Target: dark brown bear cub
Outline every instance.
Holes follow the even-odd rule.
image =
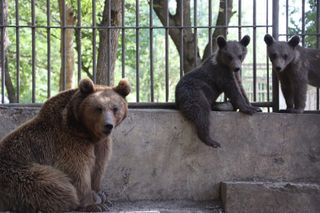
[[[240,80],[239,73],[243,61],[247,52],[246,46],[250,43],[250,36],[244,36],[240,42],[234,41],[227,41],[221,36],[217,37],[218,51],[208,59],[199,67],[184,76],[178,83],[176,87],[176,104],[178,108],[186,118],[192,122],[196,127],[198,136],[200,140],[209,146],[215,147],[220,147],[220,144],[211,138],[209,134],[209,114],[219,95],[224,92],[226,96],[230,99],[231,103],[235,109],[239,109],[240,111],[248,114],[252,114],[261,110],[251,105],[246,95]]]
[[[110,156],[112,147],[111,134],[113,128],[120,124],[126,116],[128,108],[124,98],[129,94],[130,88],[127,81],[123,80],[119,82],[118,86],[112,88],[105,86],[94,85],[91,80],[85,79],[80,82],[79,88],[63,92],[45,102],[38,115],[18,128],[3,139],[0,143],[0,211],[27,212],[60,212],[77,210],[86,211],[103,211],[107,209],[106,200],[101,191],[101,181],[105,172],[108,160]]]
[[[277,75],[281,85],[282,92],[286,102],[287,107],[286,112],[293,113],[303,113],[305,108],[306,102],[307,84],[317,87],[320,87],[320,53],[319,49],[306,48],[299,46],[300,38],[297,36],[293,36],[288,42],[282,41],[277,41],[270,35],[266,33],[264,40],[267,45],[267,52],[272,64],[272,69]]]

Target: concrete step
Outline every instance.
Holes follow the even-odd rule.
[[[317,184],[301,183],[279,182],[274,183],[268,182],[223,182],[221,186],[221,196],[224,206],[225,212],[228,213],[301,213],[299,212],[308,213],[320,213],[320,186]]]

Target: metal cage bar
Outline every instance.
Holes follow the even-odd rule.
[[[278,39],[279,33],[279,0],[272,0],[273,11],[272,12],[272,36],[276,39]],[[279,111],[279,85],[277,76],[274,73],[272,76],[272,92],[273,90],[272,96],[273,108],[273,112],[275,112]]]
[[[36,101],[36,63],[36,25],[35,8],[35,0],[31,0],[31,20],[32,44],[32,65],[32,103],[35,103]]]
[[[139,9],[140,3],[139,5],[139,0],[136,0],[136,102],[140,102],[140,89],[139,91],[140,85],[140,77],[139,79],[140,71],[139,63],[140,57],[139,44],[140,40],[139,33],[140,33],[139,22]]]
[[[15,0],[15,5],[16,9],[15,13],[16,17],[15,16],[16,20],[16,102],[19,103],[20,101],[20,37],[19,20],[19,0]]]

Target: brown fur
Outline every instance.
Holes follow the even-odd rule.
[[[127,81],[122,80],[116,88],[95,85],[89,80],[82,80],[78,89],[65,91],[50,99],[45,103],[37,116],[24,124],[4,138],[0,143],[0,211],[7,210],[18,212],[55,212],[70,211],[78,209],[82,211],[102,211],[107,208],[97,198],[97,194],[101,189],[101,181],[105,172],[108,160],[111,154],[112,144],[110,135],[114,126],[118,126],[127,114],[127,104],[124,98],[131,91]]]

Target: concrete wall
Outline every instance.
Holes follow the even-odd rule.
[[[192,126],[175,110],[136,110],[130,109],[128,118],[114,131],[114,147],[113,156],[108,169],[104,186],[109,192],[112,200],[155,200],[184,199],[201,200],[218,199],[220,182],[225,181],[284,181],[320,183],[320,115],[312,114],[295,115],[291,114],[261,113],[250,116],[235,112],[211,112],[211,136],[221,144],[223,148],[217,149],[210,148],[199,141]],[[24,120],[34,115],[39,110],[35,108],[20,109],[16,108],[0,108],[0,138]]]

